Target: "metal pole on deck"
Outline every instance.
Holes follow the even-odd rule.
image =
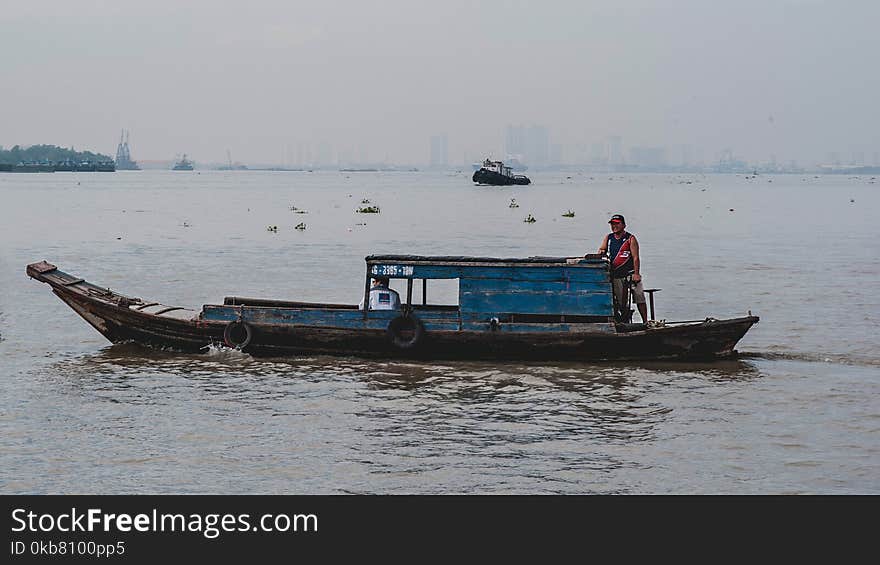
[[[422,297],[423,299],[422,304],[425,305],[427,304],[426,298],[427,286],[427,279],[422,279],[422,291],[423,295]]]
[[[367,317],[367,313],[369,309],[370,280],[371,282],[370,267],[368,263],[367,268],[365,283],[363,316],[366,321]]]
[[[651,322],[655,320],[654,297],[654,293],[658,291],[663,290],[658,288],[645,289],[645,291],[649,296],[650,318]]]

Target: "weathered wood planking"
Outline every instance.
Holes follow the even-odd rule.
[[[608,282],[537,281],[472,279],[464,278],[459,281],[461,312],[512,313],[606,316],[613,316],[611,287]]]

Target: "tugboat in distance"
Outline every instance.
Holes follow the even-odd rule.
[[[183,153],[183,156],[178,160],[177,160],[171,170],[180,171],[190,171],[194,170],[194,165],[193,161],[187,159],[187,155]]]
[[[481,184],[502,186],[513,185],[527,185],[531,182],[529,178],[524,175],[513,174],[511,167],[507,166],[501,161],[494,161],[486,159],[478,170],[474,172],[472,179],[475,183]]]

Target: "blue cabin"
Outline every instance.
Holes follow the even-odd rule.
[[[607,322],[612,314],[612,297],[607,263],[604,259],[584,260],[576,264],[567,264],[565,258],[546,258],[542,257],[506,259],[465,257],[431,257],[400,255],[366,257],[368,277],[381,276],[407,279],[407,297],[404,304],[412,305],[412,287],[415,281],[421,280],[423,287],[422,298],[429,296],[428,281],[432,279],[458,279],[458,304],[456,309],[464,328],[473,324],[483,325],[493,318],[508,322],[562,322],[567,321],[594,322]]]
[[[600,257],[583,259],[573,264],[557,257],[495,258],[451,256],[373,255],[366,257],[366,274],[364,282],[364,304],[368,303],[371,279],[377,276],[406,280],[406,292],[401,297],[401,310],[361,310],[355,305],[298,302],[226,297],[223,305],[204,305],[202,315],[203,320],[228,322],[239,321],[255,324],[287,325],[334,328],[386,330],[392,320],[401,317],[415,316],[426,332],[496,331],[511,332],[564,332],[579,331],[614,332],[613,305],[608,262]],[[458,279],[458,304],[452,305],[430,303],[430,280]],[[421,283],[421,304],[413,304],[413,286]]]

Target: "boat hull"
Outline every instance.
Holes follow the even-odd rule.
[[[483,169],[476,170],[472,177],[472,181],[479,184],[485,184],[498,186],[521,185],[526,185],[530,184],[530,179],[522,175],[507,176],[491,170]]]
[[[335,328],[253,326],[253,338],[246,351],[255,355],[339,354],[367,357],[421,359],[527,360],[551,360],[588,361],[639,359],[708,359],[734,356],[736,344],[757,320],[751,317],[731,320],[715,321],[674,328],[662,328],[630,333],[588,334],[572,334],[565,332],[510,333],[482,331],[429,331],[415,348],[402,350],[393,345],[384,331]]]
[[[560,324],[557,332],[546,324],[536,324],[532,332],[521,323],[513,330],[503,324],[481,330],[427,330],[412,347],[403,347],[392,339],[384,324],[359,327],[269,322],[253,315],[246,321],[249,337],[243,351],[258,356],[278,356],[323,354],[406,359],[556,360],[678,359],[709,359],[735,356],[735,345],[758,320],[756,316],[653,327],[639,325],[606,327],[601,332],[585,329],[596,325]],[[28,265],[27,274],[36,280],[49,284],[56,295],[112,343],[137,343],[145,346],[183,351],[199,351],[212,344],[224,344],[229,325],[239,323],[235,318],[223,320],[205,319],[204,312],[164,305],[119,294],[58,270],[51,264],[43,262]],[[361,312],[327,307],[327,319],[340,319],[340,312],[349,318],[361,318]],[[303,308],[271,308],[274,315],[288,311],[292,320]],[[241,306],[228,306],[229,311],[242,313]],[[314,315],[324,310],[313,306],[309,311]]]

